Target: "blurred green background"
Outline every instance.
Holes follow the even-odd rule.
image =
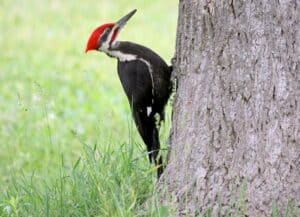
[[[83,144],[96,147],[102,153],[108,146],[112,154],[124,144],[133,145],[133,152],[144,157],[137,167],[148,166],[144,147],[133,125],[127,100],[118,78],[116,66],[116,60],[98,52],[84,53],[87,40],[92,30],[103,23],[116,21],[135,7],[138,11],[118,36],[118,40],[127,40],[136,42],[151,48],[162,56],[169,65],[174,52],[175,44],[177,13],[177,1],[142,0],[93,0],[82,1],[66,0],[62,1],[18,0],[0,0],[0,157],[0,209],[5,215],[13,212],[4,209],[12,209],[11,200],[21,197],[19,191],[10,192],[12,180],[17,180],[21,177],[34,176],[44,180],[55,180],[61,168],[62,163],[71,165],[84,155]],[[161,130],[162,144],[166,141],[169,128],[168,122]]]

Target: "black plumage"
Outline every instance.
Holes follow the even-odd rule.
[[[170,82],[172,68],[167,65],[163,59],[152,50],[141,45],[130,42],[125,42],[115,41],[119,32],[130,18],[135,14],[136,10],[133,10],[115,23],[106,23],[96,28],[92,33],[88,41],[87,46],[85,51],[95,50],[103,52],[110,56],[118,59],[118,73],[123,87],[128,98],[133,116],[138,130],[143,140],[147,147],[150,162],[158,166],[158,177],[163,171],[162,158],[159,154],[160,145],[159,138],[159,128],[160,124],[164,119],[164,108],[168,100],[172,90],[171,80]]]
[[[158,170],[158,176],[163,172],[161,155],[158,159],[159,148],[160,150],[159,133],[159,126],[161,121],[164,120],[164,108],[168,100],[171,93],[172,87],[170,79],[171,73],[170,67],[166,64],[164,60],[154,52],[148,48],[131,42],[119,42],[110,50],[117,50],[124,54],[129,54],[135,56],[135,59],[130,61],[124,61],[118,60],[118,73],[125,92],[128,98],[136,126],[143,140],[147,147],[150,162],[160,166]]]

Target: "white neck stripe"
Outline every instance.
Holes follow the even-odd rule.
[[[137,59],[137,56],[132,54],[127,54],[120,52],[122,51],[112,50],[106,50],[108,51],[103,51],[110,55],[119,59],[119,61],[123,62],[135,60]]]

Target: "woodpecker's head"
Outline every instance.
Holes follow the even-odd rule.
[[[88,41],[87,44],[85,52],[92,50],[107,51],[112,44],[113,44],[116,39],[116,37],[121,29],[125,26],[126,22],[133,16],[136,11],[136,9],[132,11],[115,23],[107,23],[100,26],[95,29],[90,36]]]

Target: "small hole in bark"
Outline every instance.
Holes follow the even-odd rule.
[[[258,171],[259,175],[261,172],[261,168],[259,166]]]

